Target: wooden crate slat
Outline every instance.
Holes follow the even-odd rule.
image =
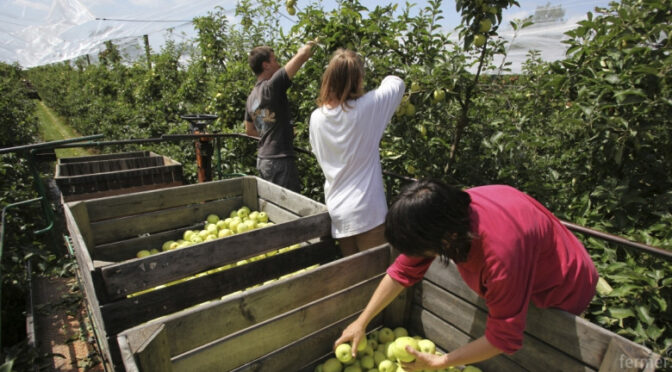
[[[98,245],[94,249],[93,255],[97,260],[104,261],[108,261],[113,264],[131,258],[135,258],[138,251],[145,249],[146,250],[157,249],[161,252],[163,243],[170,240],[176,241],[182,238],[183,234],[186,230],[199,230],[204,228],[205,222],[200,223],[170,230],[156,233],[149,236],[145,236]]]
[[[264,199],[258,199],[259,209],[264,211],[269,215],[269,220],[276,224],[283,223],[295,220],[300,216],[274,204],[269,202]]]
[[[252,361],[232,370],[232,372],[265,372],[288,371],[304,370],[312,372],[314,367],[312,365],[317,363],[314,356],[320,356],[318,360],[324,358],[325,355],[333,355],[332,347],[333,343],[341,334],[344,329],[359,316],[359,312],[337,322],[330,324],[323,328],[296,341],[282,347],[264,356]]]
[[[242,365],[251,359],[258,358],[306,335],[320,329],[326,324],[332,323],[349,315],[361,311],[366,304],[381,278],[382,274],[375,277],[312,303],[297,308],[287,313],[260,323],[205,346],[199,348],[173,358],[173,371],[227,371]],[[226,359],[221,357],[227,355]]]
[[[156,190],[135,194],[124,195],[87,201],[87,206],[93,222],[108,219],[144,213],[181,206],[193,204],[200,204],[212,200],[231,198],[242,195],[242,179],[238,178],[222,181],[216,181]]]
[[[656,370],[659,364],[660,356],[657,354],[648,352],[626,340],[614,337],[609,344],[598,372],[622,371],[625,372],[652,372]]]
[[[475,338],[441,319],[432,313],[415,304],[412,309],[409,324],[409,331],[418,334],[435,342],[437,347],[447,352],[454,350],[476,339]],[[529,370],[525,368],[503,355],[498,356],[475,364],[485,372],[512,371],[523,372],[527,371],[534,372],[537,370]]]
[[[101,306],[101,313],[105,321],[106,327],[110,333],[117,333],[146,321],[212,300],[218,300],[223,296],[282,276],[316,264],[322,264],[335,260],[339,252],[332,242],[324,242],[275,255],[271,257],[193,279],[159,289],[134,297],[119,300]]]
[[[487,315],[487,311],[475,307],[471,304],[427,281],[422,281],[420,290],[416,289],[417,296],[422,298],[415,302],[422,303],[423,307],[471,336],[477,338],[485,334],[485,326]],[[595,368],[591,368],[581,361],[575,359],[568,355],[564,351],[553,347],[526,332],[523,341],[523,347],[509,357],[527,369],[549,371],[595,371]],[[576,336],[567,340],[566,348],[571,347],[572,343],[576,342]]]
[[[155,156],[151,157],[140,157],[92,161],[72,163],[64,163],[59,165],[60,176],[73,176],[97,173],[105,173],[140,168],[146,168],[166,165],[164,157]]]
[[[304,216],[310,215],[326,211],[326,206],[293,191],[283,188],[279,188],[275,185],[269,182],[259,178],[257,178],[257,188],[259,197],[277,205],[279,205],[297,215]]]
[[[526,326],[526,332],[556,348],[563,350],[570,356],[587,364],[592,368],[598,369],[609,344],[614,337],[620,338],[625,342],[629,343],[631,348],[638,349],[640,353],[652,353],[648,348],[628,340],[582,318],[556,309],[540,309],[530,303],[528,311]],[[426,278],[430,281],[487,311],[485,301],[469,288],[462,280],[456,267],[452,262],[448,268],[438,262],[434,262],[427,273]],[[567,345],[567,340],[575,340],[576,346]]]
[[[253,177],[243,177],[242,183],[243,185],[243,204],[252,210],[259,210],[258,199],[257,179]]]
[[[242,259],[255,256],[273,249],[277,249],[315,238],[326,237],[330,236],[329,213],[325,213],[306,217],[280,225],[275,225],[179,249],[165,252],[100,268],[106,292],[110,298],[122,298],[129,294],[192,275],[217,265],[221,266]]]
[[[384,248],[364,252],[322,265],[318,270],[309,271],[301,275],[301,281],[298,277],[291,280],[274,282],[263,290],[253,292],[240,301],[228,301],[205,311],[196,311],[177,318],[171,318],[165,321],[172,341],[171,355],[177,355],[214,339],[217,334],[228,334],[291,309],[296,306],[310,302],[379,274],[386,268],[383,260],[389,253]]]
[[[214,213],[220,215],[238,206],[241,202],[241,198],[233,198],[229,199],[223,199],[201,204],[195,204],[160,210],[152,212],[96,222],[91,224],[95,245],[113,242],[134,237],[148,233],[150,234],[191,225],[199,221],[204,221],[209,214]]]
[[[135,152],[115,153],[103,154],[87,156],[75,157],[59,158],[59,163],[67,163],[80,162],[95,161],[104,160],[119,159],[139,157],[145,157],[157,155],[155,153],[147,151],[133,151]]]
[[[143,366],[142,372],[170,372],[172,368],[170,359],[167,355],[168,349],[168,339],[164,327],[159,327],[153,335],[149,338],[147,343],[141,346],[137,352],[138,364]]]

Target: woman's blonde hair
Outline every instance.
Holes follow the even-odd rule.
[[[333,55],[322,77],[321,89],[317,102],[318,106],[322,106],[328,103],[335,101],[344,108],[349,107],[345,101],[356,99],[360,97],[364,94],[363,89],[364,67],[361,57],[354,51],[339,48]]]

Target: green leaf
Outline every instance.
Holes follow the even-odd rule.
[[[644,322],[648,325],[652,325],[655,320],[655,318],[654,317],[650,315],[649,309],[647,306],[641,305],[636,307],[636,311],[639,319]]]
[[[635,313],[630,309],[628,308],[610,308],[609,311],[610,316],[619,320],[622,320],[629,317],[636,317]]]

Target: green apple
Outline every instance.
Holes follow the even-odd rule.
[[[208,223],[205,228],[205,230],[209,232],[209,234],[215,233],[215,235],[218,231],[219,230],[216,224],[214,223]]]
[[[296,14],[296,10],[293,6],[291,7],[288,6],[287,9],[288,14],[293,16],[294,15]]]
[[[223,229],[218,232],[218,236],[219,238],[223,238],[229,236],[234,235],[233,231],[227,228]]]
[[[169,246],[169,250],[173,250],[178,248],[179,247],[181,243],[175,242],[174,242]]]
[[[397,366],[391,360],[387,359],[379,363],[378,368],[379,372],[396,372]]]
[[[376,350],[374,353],[373,357],[375,365],[378,366],[382,361],[387,359],[386,355],[383,352]]]
[[[267,226],[267,223],[262,222],[258,222],[257,225],[258,228],[263,228]]]
[[[247,220],[243,222],[247,225],[248,225],[249,229],[251,230],[256,228],[257,227],[257,223],[256,220],[250,219]]]
[[[403,362],[411,362],[415,360],[415,356],[406,350],[406,347],[409,346],[414,349],[419,351],[418,345],[418,341],[411,337],[405,336],[401,336],[394,341],[395,347],[395,352],[396,358]]]
[[[351,345],[347,343],[343,343],[343,344],[338,345],[335,350],[335,355],[338,360],[343,363],[347,363],[351,362],[353,358],[352,354]]]
[[[343,372],[362,372],[362,369],[360,365],[353,365],[355,364],[347,366],[346,367]]]
[[[477,47],[481,47],[485,44],[486,40],[485,36],[480,34],[479,34],[475,36],[474,35],[473,44]]]
[[[183,234],[183,239],[186,241],[191,241],[191,238],[192,236],[195,232],[192,230],[186,230]]]
[[[237,226],[242,222],[240,218],[236,217],[237,218],[233,218],[229,223],[229,229],[235,232],[237,231]]]
[[[170,246],[176,241],[170,240],[165,242],[164,242],[162,246],[162,250],[165,251],[170,250]]]
[[[463,367],[462,372],[481,372],[483,371],[479,368],[475,366],[469,365],[467,365],[464,369]]]
[[[441,102],[445,100],[445,92],[443,89],[439,88],[434,91],[433,96],[435,102]]]
[[[402,337],[408,336],[408,331],[403,327],[396,327],[393,331],[395,339]]]
[[[489,20],[491,19],[484,19],[480,21],[479,26],[479,32],[484,33],[485,33],[491,30],[492,22]]]
[[[421,89],[420,84],[418,82],[414,81],[411,84],[411,89],[410,87],[411,92],[419,92]]]
[[[357,346],[357,351],[359,352],[364,351],[367,347],[368,345],[367,338],[365,337],[361,339],[360,340]]]
[[[225,229],[229,227],[228,224],[229,223],[225,221],[227,220],[219,220],[216,224],[216,225],[219,231],[220,230]]]
[[[376,334],[375,338],[368,338],[367,341],[368,345],[374,350],[376,350],[378,346],[377,336]]]
[[[436,350],[435,343],[432,341],[428,339],[422,339],[417,342],[420,351],[427,353],[434,354]]]
[[[319,364],[314,368],[313,372],[324,372],[324,364]]]
[[[392,341],[394,342],[387,343],[386,351],[385,353],[387,358],[391,360],[396,360],[397,358],[397,347],[396,342]]]
[[[231,211],[229,215],[229,218],[233,218],[238,216],[237,212],[238,211],[234,209],[234,210]]]
[[[209,241],[213,240],[218,239],[217,235],[211,234],[209,234],[209,236],[208,234],[204,240],[205,241]]]
[[[379,343],[384,344],[394,341],[395,337],[394,333],[392,329],[387,327],[384,327],[379,330],[378,335],[378,339]]]
[[[215,224],[220,220],[219,216],[218,216],[215,214],[209,214],[206,218],[206,220],[208,223]]]
[[[258,213],[257,220],[264,223],[268,222],[268,216],[266,212],[262,211]]]
[[[151,252],[148,250],[141,250],[136,253],[136,257],[139,258],[145,257],[151,255]]]
[[[193,234],[191,240],[192,243],[197,244],[203,242],[203,238],[198,234]]]
[[[405,111],[406,116],[412,116],[416,113],[416,109],[415,107],[412,103],[408,103],[406,106],[406,113]]]
[[[258,217],[259,213],[258,211],[253,211],[248,215],[248,219],[258,221]]]
[[[151,254],[155,254],[159,253],[159,250],[155,248],[151,249],[150,252]]]
[[[236,231],[237,233],[241,233],[249,231],[250,229],[249,225],[245,223],[239,223],[236,227]]]
[[[209,234],[210,236],[210,231],[203,229],[198,232],[198,236],[199,236],[203,239],[205,239]]]
[[[364,355],[366,356],[362,356],[360,360],[360,364],[363,369],[369,369],[374,368],[375,364],[375,361],[373,357],[368,355]]]
[[[336,358],[328,358],[323,365],[324,367],[323,371],[326,372],[341,372],[343,367],[342,363]]]
[[[237,210],[237,216],[243,219],[249,215],[250,211],[251,211],[249,207],[245,206],[243,206]]]

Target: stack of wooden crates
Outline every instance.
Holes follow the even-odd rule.
[[[56,167],[54,179],[62,195],[62,200],[66,202],[135,192],[182,185],[183,181],[182,165],[170,158],[148,151],[138,151],[136,152],[114,153],[80,157],[59,158]]]
[[[330,236],[330,220],[324,205],[255,177],[240,178],[77,202],[67,203],[66,216],[87,299],[111,369],[118,371],[167,372],[218,371],[311,371],[333,353],[332,346],[344,328],[360,314],[397,253],[387,244],[343,259]],[[523,349],[512,355],[502,355],[476,365],[484,371],[654,371],[660,358],[648,349],[578,317],[559,311],[530,308]],[[452,350],[483,335],[487,310],[485,304],[462,281],[454,265],[447,267],[436,261],[422,281],[404,292],[371,323],[370,328],[405,326],[412,334],[432,339],[444,351]],[[161,246],[161,242],[178,237],[186,230],[197,228],[208,214],[232,210],[243,205],[267,212],[276,225],[143,258],[133,257],[138,250]],[[132,297],[127,295],[296,243],[303,243],[301,248]],[[286,275],[314,265],[318,266],[291,276]]]

